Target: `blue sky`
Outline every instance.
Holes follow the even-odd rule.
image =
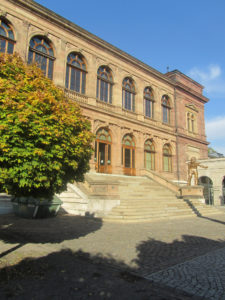
[[[164,74],[169,66],[169,70],[177,69],[205,86],[204,95],[210,99],[209,103],[205,105],[206,131],[208,141],[211,142],[210,146],[225,155],[225,16],[225,0],[141,0],[137,1],[117,0],[112,1],[94,0],[84,0],[80,1],[68,0],[61,1],[55,0],[36,0],[41,4],[103,39],[132,55]]]

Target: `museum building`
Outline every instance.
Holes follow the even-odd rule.
[[[143,175],[149,172],[157,174],[168,180],[179,182],[187,180],[187,160],[194,156],[198,159],[206,159],[208,155],[206,138],[205,133],[204,106],[209,100],[202,94],[203,86],[177,70],[163,74],[135,58],[44,7],[31,0],[1,0],[0,9],[0,52],[10,54],[16,52],[29,64],[37,62],[45,75],[52,80],[59,88],[63,89],[67,97],[79,103],[85,116],[90,122],[96,138],[94,145],[94,155],[90,162],[91,172],[132,175]]]

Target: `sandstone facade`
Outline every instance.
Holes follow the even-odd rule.
[[[1,22],[10,27],[14,33],[14,37],[5,37],[1,30],[0,39],[14,42],[14,51],[18,52],[25,61],[31,60],[38,55],[45,57],[48,67],[52,63],[54,71],[47,71],[57,86],[65,90],[65,94],[75,101],[79,102],[85,116],[91,121],[92,131],[96,134],[95,153],[90,163],[92,171],[107,173],[135,175],[141,175],[144,169],[154,171],[169,180],[178,181],[185,181],[187,177],[187,166],[186,161],[193,156],[199,159],[207,159],[207,143],[205,134],[204,105],[209,100],[202,95],[202,86],[177,70],[163,74],[58,15],[31,0],[1,0],[0,9]],[[34,42],[36,37],[43,43],[43,47],[35,47]],[[48,53],[43,52],[44,42],[51,48]]]

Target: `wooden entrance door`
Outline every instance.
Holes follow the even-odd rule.
[[[96,171],[100,173],[110,173],[112,172],[111,161],[111,137],[106,129],[100,129],[97,133],[97,138],[95,144],[95,157],[96,167]]]
[[[135,162],[135,145],[133,139],[130,135],[126,135],[123,139],[122,155],[123,173],[126,175],[132,175],[132,176],[136,175]]]

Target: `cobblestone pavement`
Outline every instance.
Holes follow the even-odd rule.
[[[224,248],[210,252],[210,253],[191,260],[187,262],[180,264],[174,266],[162,271],[154,273],[145,277],[150,280],[156,283],[164,284],[175,289],[184,291],[188,293],[196,296],[200,296],[208,299],[217,300],[225,300],[225,247]]]
[[[80,251],[96,259],[100,258],[110,264],[120,268],[126,268],[157,283],[177,289],[183,290],[196,296],[201,296],[205,299],[225,299],[225,258],[225,212],[221,214],[204,217],[198,217],[161,221],[149,223],[133,223],[129,224],[119,223],[104,223],[100,220],[89,219],[70,215],[62,215],[52,219],[34,220],[19,219],[11,215],[0,217],[0,268],[6,266],[13,265],[28,257],[41,258],[55,252],[59,252],[68,249],[74,252]]]

